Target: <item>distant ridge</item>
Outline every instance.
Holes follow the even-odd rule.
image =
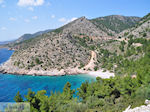
[[[106,35],[113,36],[117,34],[118,33],[119,33],[124,30],[132,27],[140,20],[140,17],[130,16],[115,15],[112,15],[108,16],[100,17],[93,19],[91,19],[90,22],[91,22],[98,28],[99,28],[100,31],[101,29],[101,33],[99,31],[99,35],[97,31],[96,37],[97,35],[98,37],[102,32],[102,36]],[[33,34],[25,34],[20,37],[16,40],[3,42],[0,42],[0,45],[9,44],[9,43],[13,44],[15,43],[19,43],[23,41],[28,40],[28,39],[36,37],[45,33],[47,33],[52,31],[54,30],[52,29],[47,29],[49,30],[41,31],[37,32]],[[70,25],[73,24],[72,22],[70,23],[65,25],[53,31],[59,32],[60,30],[61,32],[63,28],[65,28]],[[90,21],[85,17],[84,16],[80,18],[74,21],[74,22],[79,20]],[[85,33],[89,33],[86,31],[82,32]],[[89,23],[89,22],[87,23],[88,25]],[[85,25],[84,23],[83,27]],[[78,28],[80,27],[75,27]],[[81,28],[81,25],[80,26]]]
[[[141,19],[135,26],[126,30],[125,30],[118,35],[118,38],[120,36],[121,37],[125,37],[126,38],[130,37],[139,38],[143,37],[146,38],[150,38],[150,13],[148,14]]]
[[[106,16],[93,19],[90,21],[93,23],[99,28],[105,32],[110,35],[114,35],[121,32],[126,29],[133,27],[136,23],[140,21],[141,18],[140,17],[130,16],[114,15],[109,15],[111,16]]]
[[[27,40],[31,38],[33,38],[48,32],[53,31],[52,29],[47,29],[49,30],[41,31],[31,34],[25,34],[18,38],[15,42],[17,43]]]
[[[11,45],[17,43],[19,43],[32,38],[36,37],[45,33],[53,31],[53,29],[49,29],[47,30],[41,31],[31,34],[25,34],[18,38],[19,39],[8,41],[2,41],[1,40],[0,45],[7,45],[5,44]]]
[[[11,40],[13,41],[2,41],[1,40],[0,45],[4,45],[14,41],[16,40]]]

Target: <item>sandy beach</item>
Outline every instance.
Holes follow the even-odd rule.
[[[99,71],[94,71],[88,72],[88,76],[89,75],[96,77],[100,77],[104,79],[112,77],[116,76],[115,75],[115,74],[108,71],[104,72],[102,71],[104,70],[97,70]]]

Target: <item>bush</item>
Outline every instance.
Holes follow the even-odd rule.
[[[94,68],[94,71],[97,71],[98,69],[98,67],[96,65]]]
[[[147,33],[143,33],[143,37],[146,37],[147,35]]]
[[[36,64],[42,64],[44,62],[40,61],[37,57],[35,60]]]

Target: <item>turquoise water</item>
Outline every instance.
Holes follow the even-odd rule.
[[[9,102],[14,101],[13,99],[17,92],[18,91],[20,91],[21,95],[23,96],[27,94],[28,88],[30,88],[34,91],[36,92],[43,89],[47,91],[47,95],[50,95],[50,92],[53,91],[62,91],[64,86],[67,82],[70,82],[72,86],[72,89],[76,89],[79,88],[82,83],[86,81],[90,81],[95,80],[95,77],[87,76],[89,75],[84,75],[60,76],[24,76],[18,75],[4,74],[0,74],[0,102]],[[2,63],[8,60],[11,55],[12,55],[13,51],[10,51],[6,49],[0,49],[0,63]]]

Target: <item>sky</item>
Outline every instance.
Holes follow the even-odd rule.
[[[54,29],[59,27],[80,17],[85,16],[89,19],[90,19],[103,16],[114,15],[135,16],[142,17],[149,13],[150,13],[150,0],[0,0],[0,41],[4,41],[13,40],[18,38],[22,35],[26,33],[36,33],[34,32],[50,29]]]

